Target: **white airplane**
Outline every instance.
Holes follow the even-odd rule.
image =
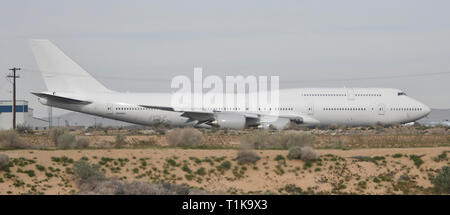
[[[54,107],[142,125],[152,125],[162,122],[177,126],[191,125],[198,126],[216,126],[224,128],[242,129],[250,127],[256,127],[267,128],[271,126],[280,129],[292,122],[305,126],[330,125],[367,126],[377,124],[401,124],[415,121],[426,116],[430,113],[430,108],[397,89],[381,88],[309,88],[283,89],[279,91],[279,107],[258,107],[257,111],[250,111],[235,107],[203,107],[199,109],[179,109],[171,106],[171,93],[130,93],[116,92],[105,87],[66,55],[48,40],[31,40],[32,50],[48,90],[47,92],[34,93],[42,104]],[[272,108],[277,111],[275,116]]]

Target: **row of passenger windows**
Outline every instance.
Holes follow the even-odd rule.
[[[240,111],[241,109],[242,108],[238,108],[234,107],[236,108],[204,108],[201,110],[216,110],[233,111]],[[117,107],[119,108],[115,108],[115,110],[153,110],[150,108],[131,108]],[[272,108],[275,110],[283,111],[288,110],[293,110],[293,108]],[[271,108],[258,108],[258,110],[260,110],[267,111],[267,110],[271,111],[273,109]],[[246,108],[244,109],[249,110],[249,108]],[[112,108],[108,108],[109,111]]]
[[[126,108],[120,107],[118,108],[114,108],[117,110],[151,110],[148,108],[141,108],[143,107],[137,108]]]
[[[303,94],[303,96],[331,96],[329,97],[336,96],[346,96],[346,94]]]
[[[238,108],[234,107],[236,108],[204,108],[201,110],[216,110],[233,111],[240,111],[241,109],[242,108]],[[128,108],[118,107],[120,108],[115,108],[115,110],[152,110],[152,108]],[[283,111],[286,110],[293,110],[293,108],[273,108],[275,110]],[[270,110],[271,112],[272,108],[259,108],[257,109],[261,111],[261,110],[265,111]],[[247,110],[249,110],[249,108],[244,108]],[[109,111],[112,108],[108,108]]]
[[[392,108],[389,110],[394,111],[422,111],[422,108]]]
[[[330,97],[337,96],[348,96],[345,94],[322,94],[318,93],[320,94],[303,94],[303,96],[326,96]],[[383,95],[381,94],[355,94],[355,96],[362,97],[380,97]]]
[[[365,111],[366,109],[367,108],[357,107],[349,107],[347,108],[323,108],[324,111]]]
[[[323,108],[324,111],[365,111],[366,109],[367,108],[355,107],[341,108],[333,107],[335,108],[328,107],[327,108]],[[422,111],[422,108],[390,108],[391,111]],[[240,110],[242,109],[240,108],[204,108],[203,110],[226,110],[230,111],[235,110],[235,111]],[[117,110],[150,110],[150,108],[125,108],[119,107],[121,108],[114,108]],[[286,111],[287,110],[292,112],[293,108],[274,108],[274,110],[282,111]],[[271,111],[273,109],[271,108],[258,108],[258,110],[260,110],[267,111],[267,110]],[[110,110],[110,108],[107,109]],[[248,110],[248,108],[245,109]]]
[[[242,109],[243,111],[243,108],[238,108],[234,107],[236,108],[202,108],[202,110],[216,110],[233,111],[240,111]],[[293,110],[293,108],[258,108],[259,111],[270,111],[273,110],[271,109],[280,111],[287,110]],[[245,110],[249,110],[249,108],[245,108]]]
[[[361,97],[365,97],[363,96],[368,97],[380,97],[383,95],[381,94],[355,94],[355,96]]]
[[[350,108],[323,108],[324,111],[363,111],[368,110],[365,108],[352,107]],[[391,111],[422,111],[422,108],[390,108]]]

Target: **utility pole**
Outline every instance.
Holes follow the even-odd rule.
[[[16,75],[16,71],[18,71],[22,69],[20,68],[13,67],[13,68],[8,69],[14,72],[13,73],[12,75],[9,75],[6,77],[13,78],[13,129],[16,130],[16,78],[18,78],[20,77]]]
[[[49,124],[49,128],[50,130],[53,126],[53,117],[52,110],[52,106],[48,106],[48,114]]]

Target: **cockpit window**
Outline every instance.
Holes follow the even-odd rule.
[[[406,97],[406,93],[402,92],[398,92],[398,96],[400,96],[405,95]]]

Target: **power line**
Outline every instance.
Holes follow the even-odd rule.
[[[6,76],[9,78],[13,78],[13,128],[15,131],[16,127],[16,78],[17,78],[21,77],[16,75],[16,71],[18,71],[22,69],[20,68],[13,67],[13,68],[8,69],[14,72],[12,73],[14,74]]]

